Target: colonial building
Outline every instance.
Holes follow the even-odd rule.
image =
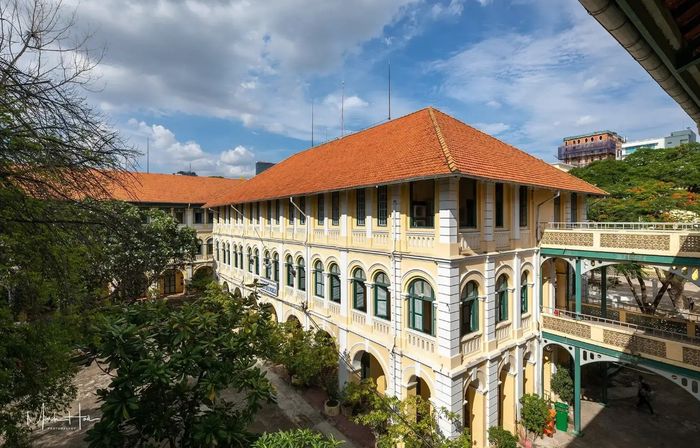
[[[214,212],[213,241],[217,274],[224,288],[248,293],[257,280],[261,300],[271,306],[278,321],[297,320],[306,327],[317,326],[334,336],[345,359],[340,362],[341,382],[353,375],[373,378],[380,392],[402,397],[417,394],[462,416],[463,425],[471,430],[476,448],[487,446],[486,429],[499,424],[514,431],[521,394],[541,390],[542,372],[536,366],[539,351],[537,334],[539,268],[537,242],[540,222],[585,221],[587,196],[605,193],[595,187],[430,107],[406,116],[296,154],[204,205]],[[459,430],[446,421],[440,421],[441,430],[450,435]]]
[[[134,172],[121,175],[113,181],[106,182],[110,196],[114,199],[126,201],[144,208],[155,208],[163,210],[172,216],[179,224],[193,228],[197,231],[198,251],[195,259],[183,269],[169,269],[164,272],[158,283],[158,290],[161,295],[177,294],[184,292],[188,281],[193,277],[194,273],[200,270],[213,269],[213,242],[212,231],[214,220],[214,211],[203,208],[205,203],[241,184],[243,180],[195,176],[190,176]]]

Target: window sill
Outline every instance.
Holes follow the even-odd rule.
[[[468,333],[462,336],[461,336],[460,340],[461,342],[465,342],[472,339],[476,339],[481,338],[483,334],[481,331],[477,330],[476,331]]]
[[[511,321],[509,320],[503,320],[505,321],[498,322],[496,325],[496,329],[502,328],[507,326],[511,325]]]
[[[409,327],[406,327],[406,332],[415,336],[424,338],[428,338],[432,340],[437,340],[436,336],[432,335],[428,333],[425,333],[419,330],[413,329]]]

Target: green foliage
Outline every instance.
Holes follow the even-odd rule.
[[[5,439],[6,446],[21,446],[28,445],[27,413],[38,419],[44,405],[44,412],[48,414],[61,411],[70,403],[75,393],[75,388],[72,383],[75,367],[71,360],[71,349],[77,336],[73,319],[57,314],[43,320],[30,323],[16,323],[7,308],[0,308],[0,440]]]
[[[573,401],[574,389],[573,381],[569,372],[566,368],[558,364],[556,372],[551,379],[551,385],[552,391],[558,395],[562,401],[569,404]]]
[[[517,448],[517,437],[509,431],[497,426],[493,426],[488,429],[488,438],[489,442],[493,448]]]
[[[273,356],[275,325],[266,311],[258,306],[255,294],[235,301],[213,284],[205,295],[193,302],[175,308],[162,301],[149,301],[117,307],[106,313],[96,329],[99,338],[95,347],[99,358],[113,377],[108,388],[98,391],[101,403],[102,418],[89,432],[88,439],[91,447],[148,445],[191,446],[249,446],[249,436],[245,430],[264,401],[274,401],[273,388],[256,364],[258,358]]]
[[[376,386],[374,381],[371,377],[357,382],[349,381],[345,384],[342,394],[342,401],[343,405],[351,407],[354,413],[362,413],[368,411],[375,398],[376,393]]]
[[[332,436],[326,437],[320,433],[307,429],[294,429],[296,430],[283,431],[272,433],[267,433],[260,437],[252,446],[252,448],[335,448],[343,445],[343,441],[335,440]]]
[[[549,406],[547,401],[535,394],[525,394],[520,398],[521,408],[521,422],[523,426],[529,433],[533,434],[533,439],[541,437],[549,418]]]
[[[458,416],[443,409],[436,410],[431,408],[431,403],[418,396],[409,396],[405,400],[401,400],[396,397],[388,397],[374,392],[370,397],[369,409],[352,418],[356,423],[364,425],[370,428],[375,436],[378,448],[393,448],[401,442],[405,448],[420,448],[428,446],[439,448],[471,448],[471,441],[469,432],[465,430],[455,439],[450,439],[441,433],[438,427],[437,420],[440,416],[447,419],[454,425],[459,427],[459,420]]]
[[[210,283],[215,282],[216,280],[212,269],[208,267],[203,267],[196,270],[193,275],[191,280],[188,286],[188,290],[190,293],[201,294],[206,290]]]
[[[639,149],[624,160],[606,160],[595,162],[585,167],[572,169],[570,173],[598,186],[611,194],[603,199],[591,201],[588,214],[589,219],[596,221],[632,222],[640,220],[645,221],[676,221],[687,220],[694,214],[700,213],[700,144],[694,143],[673,148],[659,149]],[[676,212],[680,210],[691,212],[687,217]]]
[[[325,376],[330,375],[337,369],[338,361],[338,352],[333,341],[326,332],[314,329],[304,330],[291,321],[282,325],[282,336],[279,341],[279,349],[273,361],[284,365],[290,375],[295,376],[301,384],[306,386],[311,385],[313,381],[318,381]]]

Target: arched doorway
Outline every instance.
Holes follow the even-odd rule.
[[[516,429],[516,408],[515,385],[515,375],[511,373],[511,364],[508,362],[501,367],[499,374],[498,401],[498,426],[515,433]]]
[[[169,269],[162,273],[159,283],[160,289],[161,294],[166,295],[178,294],[184,292],[184,276],[181,271],[174,269]]]
[[[415,419],[420,420],[425,417],[424,413],[429,413],[432,409],[430,401],[431,395],[430,389],[426,381],[419,376],[413,375],[410,379],[407,389],[407,397],[419,397],[424,406],[420,406],[416,408],[416,412]]]
[[[242,292],[240,288],[236,287],[234,290],[233,294],[235,298],[241,298],[242,296]]]
[[[225,292],[229,292],[229,286],[227,282],[224,282],[222,285],[222,290]]]
[[[188,292],[201,292],[205,291],[209,284],[215,281],[215,276],[213,268],[210,266],[202,266],[197,268],[194,273],[188,287]]]
[[[531,394],[535,393],[534,383],[535,373],[535,365],[533,361],[534,359],[533,355],[528,351],[523,357],[523,362],[522,364],[524,368],[522,378],[522,388],[523,394]]]
[[[296,329],[302,329],[303,327],[301,323],[298,318],[295,315],[291,314],[293,315],[289,315],[286,322],[289,327]]]
[[[471,435],[473,446],[488,446],[483,439],[485,422],[484,394],[480,390],[480,381],[477,378],[469,383],[464,395],[463,418],[463,426],[465,430],[468,430]]]
[[[270,317],[271,320],[275,322],[279,322],[277,314],[275,309],[273,305],[269,303],[265,303],[261,305],[261,309],[265,312],[269,313]]]
[[[353,367],[359,376],[360,380],[372,379],[378,392],[382,394],[386,394],[387,384],[387,379],[385,373],[376,357],[367,351],[361,350],[354,355],[353,362]]]

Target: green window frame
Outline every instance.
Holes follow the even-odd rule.
[[[273,258],[273,279],[275,282],[279,282],[279,255],[278,253],[274,253]]]
[[[253,259],[254,265],[254,270],[256,275],[259,275],[260,273],[259,253],[259,250],[256,248],[254,251],[254,261]]]
[[[521,303],[521,315],[528,313],[529,309],[529,290],[528,279],[529,275],[527,271],[522,274],[521,279],[520,297]]]
[[[383,272],[379,272],[374,277],[374,316],[387,320],[391,320],[391,304],[389,287],[390,287],[389,277]]]
[[[570,222],[578,222],[578,197],[577,193],[573,192],[575,193],[571,193],[570,200]]]
[[[377,225],[380,227],[386,227],[388,220],[388,187],[385,185],[377,187]]]
[[[248,272],[252,273],[253,271],[253,262],[252,249],[249,247],[248,246],[247,253],[247,258],[248,262],[247,267]]]
[[[215,243],[216,253],[215,251],[216,261],[219,262],[220,260],[220,248],[219,241],[216,241]]]
[[[314,264],[314,293],[317,297],[324,298],[324,292],[325,286],[323,265],[321,261],[317,260]]]
[[[337,303],[341,303],[341,287],[340,272],[339,268],[337,264],[332,264],[329,269],[330,273],[329,275],[330,291],[330,300]]]
[[[460,178],[459,183],[459,228],[477,228],[477,216],[478,212],[477,207],[477,181],[474,179],[464,178]]]
[[[331,192],[331,224],[334,226],[339,226],[340,210],[340,192]]]
[[[306,199],[304,196],[300,196],[298,200],[298,206],[300,210],[299,215],[299,224],[303,226],[304,225],[306,225]]]
[[[271,273],[272,269],[270,255],[269,251],[266,250],[264,253],[264,258],[263,262],[264,266],[264,277],[267,279],[271,279]]]
[[[297,261],[297,273],[298,271],[297,280],[297,288],[301,291],[306,291],[306,277],[305,262],[303,258],[299,257]]]
[[[317,197],[317,217],[318,225],[324,225],[325,221],[325,195],[320,193]]]
[[[408,286],[409,318],[409,327],[414,330],[434,336],[435,328],[435,314],[434,305],[435,297],[433,289],[427,281],[421,278],[413,280]]]
[[[479,330],[479,313],[478,290],[479,286],[476,281],[469,281],[465,286],[462,292],[461,299],[460,316],[460,320],[461,336],[475,332]]]
[[[290,199],[290,201],[288,205],[288,216],[289,224],[292,228],[294,225],[295,219],[295,215],[296,211],[294,205]]]
[[[367,213],[366,210],[366,202],[365,197],[366,193],[364,189],[357,189],[356,192],[356,226],[365,226]]]
[[[291,255],[286,256],[286,282],[287,286],[293,287],[294,285],[294,270],[293,263]]]
[[[497,312],[497,323],[503,322],[508,320],[508,279],[507,275],[503,274],[498,277],[496,284]]]
[[[364,272],[361,268],[356,268],[353,272],[352,278],[353,294],[353,309],[360,311],[366,312],[367,308],[366,278]]]

